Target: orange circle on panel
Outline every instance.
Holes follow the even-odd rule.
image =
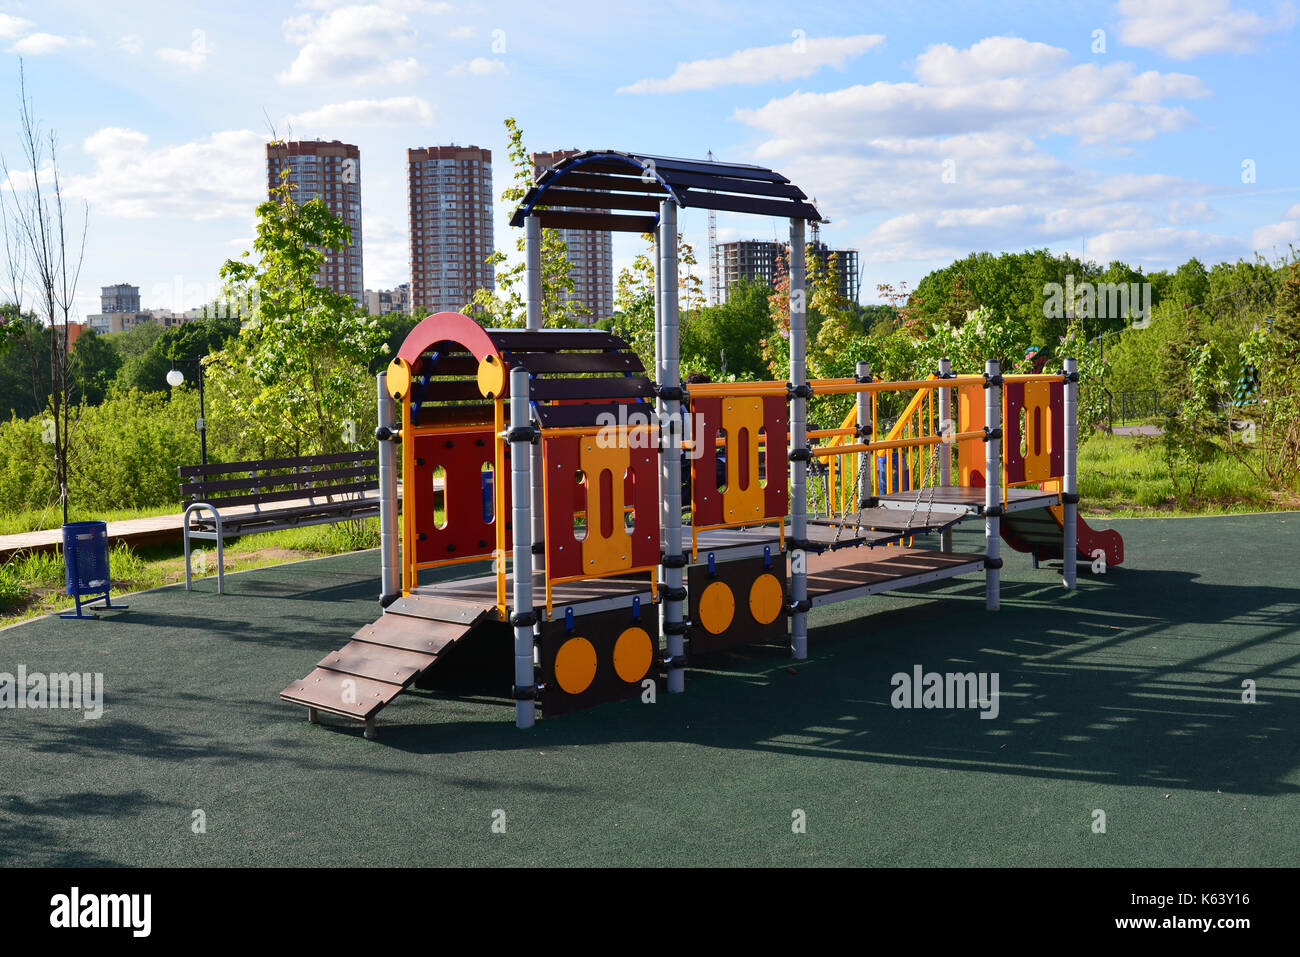
[[[752,617],[760,624],[766,625],[776,620],[782,609],[784,598],[782,586],[776,577],[769,573],[763,573],[752,583],[749,594],[749,606]]]
[[[504,394],[505,384],[505,371],[503,363],[497,356],[488,355],[478,364],[477,373],[477,383],[481,394],[486,397],[500,397]]]
[[[591,684],[595,676],[597,664],[596,652],[590,641],[581,637],[567,639],[557,652],[554,664],[555,679],[566,694],[575,695],[586,690]]]
[[[699,604],[699,612],[700,622],[709,633],[716,635],[723,633],[733,622],[735,610],[735,599],[730,587],[722,581],[715,581],[706,587],[701,596]]]
[[[620,679],[631,684],[644,678],[649,670],[653,659],[654,645],[647,632],[642,628],[634,626],[623,631],[615,642],[613,653],[614,668]]]

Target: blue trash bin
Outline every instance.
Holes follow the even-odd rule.
[[[85,521],[63,524],[63,549],[65,564],[65,592],[74,598],[76,613],[62,613],[61,618],[96,618],[97,616],[82,614],[82,606],[100,598],[106,602],[96,608],[122,609],[128,606],[112,604],[109,594],[111,586],[108,553],[107,526],[105,521]]]

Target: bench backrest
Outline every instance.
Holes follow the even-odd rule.
[[[208,503],[219,506],[264,505],[307,498],[315,500],[331,496],[356,495],[378,489],[378,466],[377,449],[354,452],[178,467],[182,501]]]

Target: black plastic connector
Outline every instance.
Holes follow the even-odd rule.
[[[940,371],[936,370],[933,374],[934,377],[942,380],[953,379],[957,377],[957,374],[951,370],[946,374]]]
[[[812,457],[810,448],[798,448],[790,451],[788,457],[790,462],[806,462],[811,461]]]
[[[798,550],[808,551],[812,549],[813,544],[811,541],[787,536],[785,540],[785,547],[787,552]]]
[[[983,373],[984,377],[983,388],[1000,387],[1003,385],[1003,378],[1001,373],[991,376],[987,373]]]
[[[981,440],[986,443],[993,440],[1001,440],[1003,436],[1002,428],[989,429],[986,425],[983,430],[985,433]]]
[[[687,657],[684,653],[676,656],[665,655],[660,659],[664,667],[671,670],[687,668]]]
[[[400,428],[380,425],[374,430],[374,436],[377,441],[400,441],[401,437],[401,433]]]
[[[689,631],[689,624],[683,620],[678,622],[665,622],[662,628],[664,635],[686,635]]]
[[[855,382],[859,384],[870,384],[877,381],[877,377],[870,373],[868,373],[864,376],[855,375],[854,378]]]
[[[879,498],[872,496],[861,500],[860,505],[860,509],[873,509],[879,506]]]
[[[983,515],[987,517],[992,517],[996,518],[1004,516],[1004,510],[1003,506],[999,504],[995,504],[995,505],[987,507],[983,510]]]
[[[401,592],[388,595],[381,595],[379,601],[382,608],[387,608],[394,602],[401,597]]]
[[[987,569],[997,570],[1002,568],[1004,564],[1002,558],[992,558],[988,556],[985,556],[984,561],[984,568]]]
[[[530,547],[530,551],[532,555],[545,555],[545,542],[533,542]]]
[[[1080,500],[1080,496],[1076,493],[1061,493],[1060,498],[1062,504],[1078,504]]]
[[[805,599],[800,601],[793,601],[789,603],[788,608],[790,614],[801,613],[807,613],[811,608],[811,604],[809,600]]]
[[[658,590],[661,600],[666,601],[685,601],[687,597],[687,590],[683,587],[671,587],[661,582],[659,585]]]
[[[686,391],[680,386],[664,386],[656,385],[654,390],[656,395],[661,399],[665,401],[676,401],[680,402],[685,400],[687,395]]]
[[[794,387],[791,383],[787,383],[787,398],[792,399],[799,398],[806,399],[811,398],[814,394],[812,386],[806,383]]]
[[[509,430],[506,435],[506,441],[510,443],[521,442],[527,442],[531,444],[535,444],[540,436],[540,430],[535,427],[530,425]]]
[[[531,611],[516,613],[510,616],[509,622],[512,627],[531,627],[538,623],[538,616],[535,610],[529,610]]]
[[[1079,380],[1079,376],[1077,371],[1071,373],[1067,373],[1063,369],[1060,374],[1064,377],[1065,382],[1070,383],[1077,383]]]
[[[685,568],[690,564],[685,555],[671,556],[661,553],[661,557],[660,564],[666,569],[674,569]]]
[[[522,700],[534,700],[539,697],[539,689],[537,685],[522,686],[512,685],[511,694],[512,698],[517,701]]]

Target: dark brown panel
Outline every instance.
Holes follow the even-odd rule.
[[[620,377],[598,378],[536,379],[531,382],[531,398],[536,401],[567,399],[642,398],[654,396],[653,383],[642,377]]]
[[[656,217],[644,217],[551,211],[533,212],[545,228],[574,229],[644,233],[654,232],[657,223]]]
[[[245,472],[256,469],[300,468],[354,461],[359,463],[372,459],[377,460],[377,450],[366,450],[356,452],[334,453],[312,456],[281,458],[220,463],[211,463],[207,465],[182,466],[177,469],[180,476],[209,476],[233,472]]]
[[[499,351],[523,352],[568,349],[613,350],[626,350],[631,347],[623,339],[602,330],[544,330],[494,329],[487,332]]]
[[[304,678],[294,682],[279,695],[283,700],[362,720],[373,716],[403,690],[401,685],[336,672],[318,668]]]
[[[645,182],[638,176],[621,177],[598,175],[583,172],[578,170],[562,172],[546,183],[548,197],[550,189],[567,188],[599,189],[626,192],[666,195],[667,191],[658,181]],[[624,170],[630,174],[633,168],[629,167]]]
[[[221,479],[184,483],[180,485],[183,495],[194,497],[205,497],[215,492],[280,488],[286,485],[305,489],[309,483],[313,483],[320,489],[337,480],[367,476],[377,476],[378,466],[376,462],[368,465],[314,472],[263,474],[241,478]]]
[[[594,403],[552,406],[537,406],[536,411],[543,427],[554,428],[593,426],[602,415],[613,415],[617,420],[621,406],[627,415],[634,411],[653,416],[654,412],[654,404]]]
[[[338,651],[332,652],[318,662],[318,667],[337,672],[405,686],[437,660],[435,655],[413,652],[354,640]]]
[[[652,196],[636,196],[613,192],[596,192],[557,188],[551,188],[544,195],[544,205],[554,207],[577,207],[595,209],[625,209],[658,212],[660,199]]]
[[[708,189],[722,189],[728,192],[794,199],[806,199],[806,194],[796,186],[787,182],[761,181],[728,177],[721,186],[717,177],[681,172],[673,172],[670,179],[674,186],[693,187]]]
[[[508,365],[522,365],[534,374],[570,372],[643,372],[643,366],[636,354],[623,352],[587,353],[534,352],[530,353],[512,353],[505,357]]]
[[[416,386],[413,393],[420,402],[470,401],[483,399],[476,380],[436,380]]]
[[[779,217],[806,219],[820,219],[819,215],[812,205],[802,202],[724,194],[697,189],[687,189],[681,193],[682,204],[687,207],[746,213]]]
[[[466,634],[469,628],[463,624],[456,624],[389,613],[385,613],[379,620],[358,630],[352,637],[354,641],[361,641],[425,654],[436,655]]]

